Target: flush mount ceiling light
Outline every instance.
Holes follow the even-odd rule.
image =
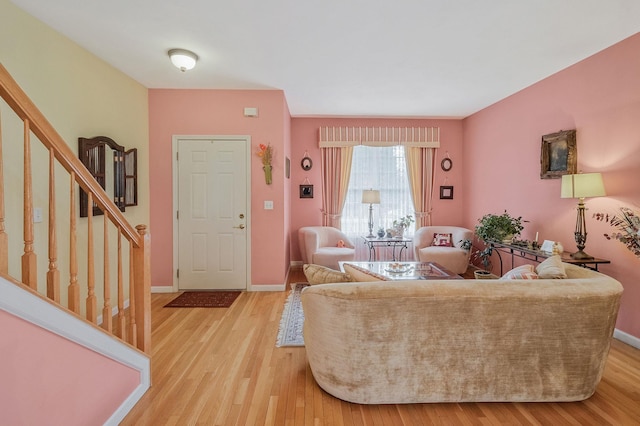
[[[187,70],[191,70],[195,65],[199,57],[194,53],[188,50],[182,49],[172,49],[167,52],[172,62],[180,71],[184,72]]]

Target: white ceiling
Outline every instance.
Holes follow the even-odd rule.
[[[17,5],[65,35],[148,88],[196,88],[283,89],[292,116],[465,117],[640,31],[640,0],[234,0],[11,0]],[[183,74],[171,65],[166,52],[171,48],[185,48],[197,53],[200,59],[195,69]]]

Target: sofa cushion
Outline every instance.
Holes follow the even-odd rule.
[[[452,239],[452,234],[450,233],[435,233],[432,245],[434,246],[447,247],[451,247],[453,246]]]
[[[501,280],[518,279],[538,279],[538,274],[534,270],[534,266],[529,264],[525,264],[527,265],[522,265],[512,269],[506,273],[500,278]]]
[[[352,264],[344,263],[343,268],[345,272],[349,274],[353,281],[358,282],[386,281],[390,280],[382,275],[372,272],[368,270]]]
[[[548,258],[542,262],[536,267],[536,271],[540,279],[554,279],[558,278],[562,279],[567,278],[567,275],[560,256],[559,255],[555,255]]]
[[[305,264],[303,267],[304,274],[310,284],[339,283],[337,282],[351,282],[352,280],[349,274],[334,270],[330,268],[314,264]]]

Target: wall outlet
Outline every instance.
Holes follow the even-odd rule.
[[[264,201],[264,209],[267,210],[273,210],[274,207],[273,202],[274,201]]]

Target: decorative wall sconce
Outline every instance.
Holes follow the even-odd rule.
[[[171,61],[180,71],[185,72],[186,70],[190,70],[194,68],[198,59],[199,59],[197,55],[189,50],[183,49],[172,49],[167,52],[171,60]]]

